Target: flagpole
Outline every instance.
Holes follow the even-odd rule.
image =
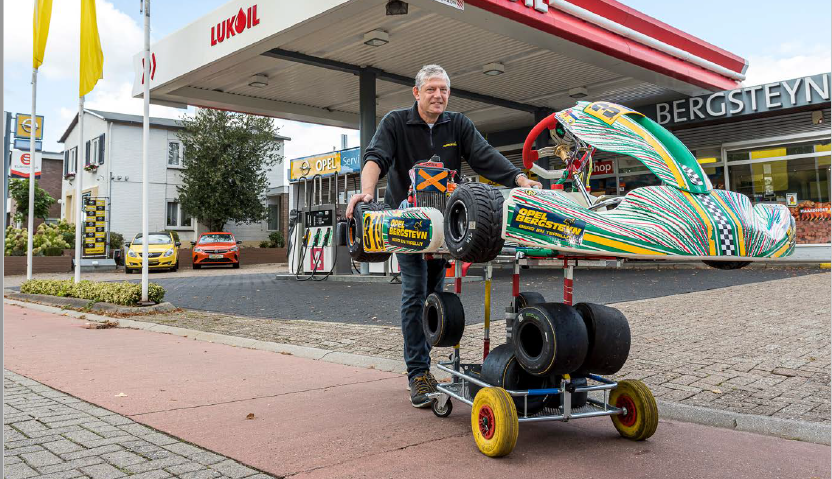
[[[83,216],[82,183],[83,169],[80,162],[85,158],[84,125],[84,96],[79,97],[79,112],[78,116],[79,134],[79,155],[76,157],[75,174],[75,261],[74,282],[78,284],[81,280],[81,266],[82,238],[85,232],[85,219]]]
[[[33,67],[32,76],[32,97],[31,106],[32,108],[29,138],[30,140],[30,162],[29,185],[28,214],[27,253],[27,280],[32,280],[33,250],[34,208],[35,186],[35,162],[37,130],[36,101],[37,75],[38,69]],[[34,0],[34,18],[38,19],[38,0]],[[36,20],[35,24],[39,23]]]
[[[148,259],[149,254],[148,247],[149,240],[148,195],[148,159],[149,137],[149,104],[150,62],[150,0],[144,0],[144,52],[143,77],[144,81],[143,90],[143,121],[142,152],[142,235],[143,239],[142,256],[142,286],[141,290],[142,302],[149,302],[148,291],[149,272]]]

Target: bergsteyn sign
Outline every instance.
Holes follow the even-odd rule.
[[[742,88],[678,100],[637,109],[663,126],[671,126],[787,109],[811,105],[823,106],[830,103],[830,72],[795,79]]]

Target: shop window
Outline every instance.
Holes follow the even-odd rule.
[[[634,158],[628,157],[618,157],[618,165],[619,173],[622,174],[649,171],[649,170],[641,161]]]
[[[661,182],[658,177],[651,173],[647,174],[624,176],[620,178],[619,190],[619,194],[624,194],[635,189],[640,187],[661,185]]]
[[[729,167],[729,176],[732,190],[748,196],[752,202],[774,202],[787,203],[787,193],[796,194],[798,201],[829,202],[829,157],[810,157],[790,160],[780,160],[768,162],[761,162],[742,165],[733,165]]]
[[[615,177],[609,177],[605,178],[590,178],[590,193],[595,196],[608,195],[618,195],[617,190],[618,191],[616,179]]]

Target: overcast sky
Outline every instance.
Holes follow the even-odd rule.
[[[762,0],[699,0],[692,2],[657,0],[621,0],[627,5],[747,59],[750,63],[746,85],[752,85],[830,71],[832,60],[830,49],[832,7],[829,0],[804,0],[789,2]],[[79,0],[59,0],[54,2],[51,27],[44,62],[38,77],[38,114],[45,115],[45,150],[62,151],[57,141],[78,109],[78,46]],[[98,20],[105,65],[104,77],[86,99],[86,108],[141,114],[142,101],[131,97],[133,76],[132,58],[143,46],[142,26],[138,0],[96,0]],[[32,0],[4,1],[4,110],[25,113],[31,111],[31,34]],[[288,159],[324,152],[340,145],[340,133],[350,134],[349,147],[358,146],[358,131],[276,120],[282,134],[293,139],[285,145]],[[224,4],[227,0],[169,0],[153,2],[151,43],[158,40]],[[182,111],[151,105],[151,116],[179,117]]]

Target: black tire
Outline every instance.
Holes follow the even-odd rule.
[[[174,272],[178,271],[179,267],[179,262],[177,259],[177,261],[174,266],[174,267],[171,268],[171,271]]]
[[[716,261],[704,260],[703,263],[711,267],[722,270],[733,270],[740,269],[750,264],[752,262],[744,261]]]
[[[129,268],[125,266],[125,273],[128,274],[133,274],[133,269]]]
[[[438,405],[438,401],[434,401],[432,406],[432,410],[434,414],[438,417],[444,418],[449,416],[453,409],[452,401],[449,397],[446,402],[444,407],[440,408]]]
[[[467,183],[458,186],[449,198],[445,209],[444,224],[445,243],[452,257],[463,262],[482,263],[493,260],[500,252],[504,243],[502,236],[502,224],[503,196],[496,188],[482,183]]]
[[[232,264],[232,268],[235,269],[236,269],[240,268],[240,264],[239,261],[237,262]]]
[[[577,392],[571,394],[571,406],[573,409],[582,407],[586,405],[588,397],[588,392]],[[546,407],[556,408],[561,407],[561,395],[559,394],[548,396],[548,400],[546,402]],[[571,382],[577,387],[583,387],[587,386],[587,379],[584,377],[578,377],[572,376]],[[557,375],[552,378],[552,387],[560,388],[562,384],[562,380],[561,376]]]
[[[587,329],[588,339],[588,347],[586,357],[583,363],[577,370],[577,374],[592,374],[610,375],[619,371],[624,365],[628,357],[631,344],[631,334],[628,322],[625,316],[617,309],[602,305],[589,303],[579,303],[574,306],[583,319]]]
[[[194,263],[192,266],[193,269],[196,270],[201,269],[201,265],[197,264]]]
[[[581,317],[573,307],[560,303],[544,303],[529,306],[520,310],[512,331],[515,353],[521,366],[532,374],[540,376],[572,373],[582,364],[586,356],[588,345],[588,339],[586,327]]]
[[[535,292],[520,292],[518,296],[514,300],[514,311],[517,312],[526,307],[531,305],[545,303],[546,301],[543,295],[539,293]]]
[[[524,370],[517,361],[513,346],[509,344],[503,344],[493,349],[482,363],[481,379],[490,384],[508,390],[515,390],[542,389],[550,387],[550,378],[535,376]],[[549,395],[544,396],[528,396],[528,408],[526,412],[525,398],[520,396],[512,397],[519,416],[523,416],[525,411],[527,415],[532,415],[541,411],[546,405]]]
[[[464,331],[465,321],[464,310],[459,297],[455,294],[447,292],[435,292],[427,296],[423,308],[422,324],[424,333],[428,343],[435,347],[452,347],[459,343]]]
[[[382,211],[391,209],[387,204],[374,202],[372,203],[359,203],[355,208],[352,219],[350,219],[347,234],[347,244],[350,255],[354,261],[363,262],[384,262],[390,258],[391,253],[365,253],[363,246],[363,235],[365,226],[363,222],[364,212],[369,211]]]

